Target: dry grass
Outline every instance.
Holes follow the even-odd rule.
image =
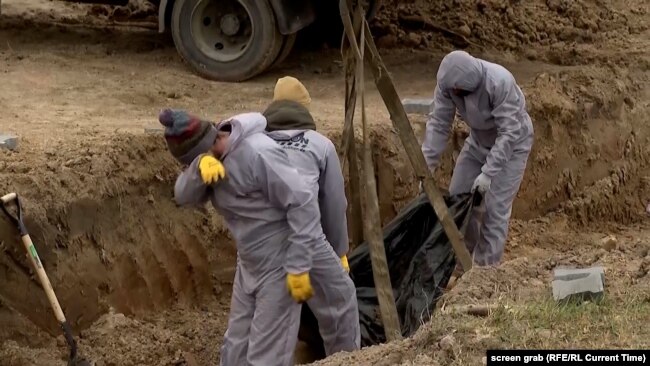
[[[646,349],[650,347],[650,283],[649,227],[645,226],[617,232],[618,249],[608,251],[599,247],[600,240],[606,233],[579,230],[573,231],[550,221],[542,224],[525,223],[514,228],[512,241],[520,244],[510,254],[510,259],[495,268],[476,268],[463,275],[455,286],[437,304],[442,308],[435,311],[432,318],[412,337],[402,341],[368,348],[356,353],[334,355],[316,364],[327,366],[351,365],[452,366],[483,366],[487,349],[604,349],[608,348],[631,349]],[[551,287],[553,269],[559,266],[582,268],[599,265],[605,267],[605,296],[599,303],[587,302],[560,304],[553,301]],[[493,311],[481,317],[453,310],[469,306],[489,306]],[[557,251],[558,246],[569,249]]]
[[[461,366],[485,366],[485,352],[489,349],[564,349],[647,348],[650,344],[650,328],[646,326],[650,321],[650,291],[617,290],[612,288],[605,298],[598,303],[592,302],[557,304],[547,292],[540,291],[533,298],[509,300],[488,305],[496,305],[496,309],[484,318],[462,313],[443,313],[438,311],[430,322],[423,326],[414,337],[399,342],[378,347],[371,347],[359,353],[337,355],[316,364],[329,366],[350,364],[366,365],[436,366],[440,365]]]
[[[650,320],[650,293],[621,293],[610,295],[597,304],[593,302],[558,304],[548,296],[542,296],[531,301],[511,301],[500,304],[489,316],[482,318],[464,314],[438,314],[414,338],[413,352],[402,359],[403,365],[420,365],[416,360],[418,356],[442,365],[484,365],[483,358],[487,349],[562,349],[647,348],[650,343],[650,329],[646,325]]]

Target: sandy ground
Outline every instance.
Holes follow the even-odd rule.
[[[337,49],[297,52],[280,68],[242,85],[217,83],[197,78],[180,60],[169,38],[148,30],[115,25],[87,6],[36,0],[4,0],[0,24],[0,132],[20,135],[20,148],[14,152],[0,150],[0,190],[18,192],[24,199],[27,223],[65,311],[78,333],[81,351],[100,365],[184,365],[195,359],[200,365],[215,364],[227,317],[234,258],[233,245],[220,219],[210,210],[198,212],[175,208],[170,190],[178,169],[159,136],[143,134],[144,128],[157,127],[156,114],[162,107],[181,107],[215,120],[240,112],[263,109],[270,100],[275,79],[288,74],[300,78],[312,93],[314,115],[323,131],[337,141],[343,120],[343,68]],[[650,247],[646,207],[650,199],[650,131],[649,127],[650,9],[645,1],[532,1],[514,4],[499,0],[460,1],[453,8],[443,1],[405,1],[382,10],[372,27],[401,97],[429,97],[434,87],[436,67],[445,51],[470,44],[471,51],[511,69],[525,93],[536,132],[536,142],[514,210],[514,221],[503,266],[469,273],[439,304],[449,308],[470,303],[497,307],[486,319],[441,311],[414,338],[320,361],[324,364],[480,365],[488,347],[647,347],[650,336],[640,325],[648,322]],[[0,220],[0,357],[3,365],[64,365],[66,347],[11,225]],[[368,101],[376,152],[382,218],[385,223],[413,196],[417,186],[377,92],[370,89]],[[607,267],[607,302],[566,308],[555,306],[549,299],[552,268],[562,265]],[[450,150],[437,174],[443,186],[448,182],[453,158]],[[421,138],[423,118],[413,117],[414,128]],[[608,234],[618,238],[615,246],[601,244]],[[463,37],[435,30],[435,25],[457,33]],[[459,134],[451,145],[457,149],[462,140]]]

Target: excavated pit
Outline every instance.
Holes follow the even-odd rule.
[[[161,136],[120,134],[108,140],[92,139],[72,148],[66,144],[52,146],[46,151],[23,150],[19,153],[7,153],[3,165],[0,188],[4,192],[16,191],[21,197],[27,226],[68,320],[78,334],[81,350],[107,364],[126,365],[150,364],[148,360],[162,357],[167,363],[183,357],[181,351],[197,352],[203,360],[218,357],[218,344],[225,329],[235,258],[234,246],[220,218],[208,206],[204,211],[178,208],[173,201],[173,183],[180,168],[169,153]],[[4,217],[0,222],[0,240],[2,244],[0,294],[0,319],[4,320],[0,334],[2,359],[11,365],[42,364],[55,365],[65,358],[65,346],[47,300],[29,264],[16,229]],[[393,168],[406,173],[406,167],[398,156],[389,153],[394,147],[385,148],[380,138],[376,143],[384,219],[390,219],[399,207],[393,200],[406,202],[413,194],[412,190],[395,188]],[[177,325],[193,324],[180,335],[163,329],[149,329],[155,341],[143,358],[123,350],[130,342],[123,339],[136,328],[139,336],[146,334],[147,324],[163,321],[163,328],[170,328],[176,316]],[[203,354],[189,342],[200,326],[214,323],[211,330],[217,343]],[[57,349],[37,357],[38,352],[22,352],[28,349],[42,349]],[[164,345],[170,342],[174,345],[168,354]],[[29,165],[22,159],[29,154]]]
[[[235,252],[227,234],[213,215],[177,208],[172,199],[173,176],[176,166],[160,142],[152,137],[118,136],[114,140],[88,147],[85,157],[70,159],[65,150],[41,154],[46,169],[32,169],[40,163],[32,160],[33,165],[22,164],[19,153],[4,161],[3,175],[11,179],[3,179],[2,190],[15,191],[22,197],[27,226],[69,321],[77,331],[85,329],[110,310],[137,318],[175,306],[192,308],[217,298],[221,292],[219,270],[233,266]],[[3,280],[0,286],[1,317],[7,321],[0,331],[0,338],[36,346],[49,335],[58,335],[59,331],[46,299],[28,263],[16,231],[5,219],[0,224],[0,235],[4,253],[0,258]],[[39,331],[29,332],[23,327],[24,323]]]
[[[219,86],[190,77],[166,39],[112,30],[84,11],[85,16],[59,19],[61,24],[51,25],[48,13],[5,17],[0,30],[10,41],[2,52],[10,88],[0,99],[7,111],[5,128],[12,128],[20,120],[39,127],[53,125],[51,139],[43,139],[28,125],[17,152],[0,151],[0,194],[16,190],[23,198],[27,225],[64,309],[78,336],[81,352],[102,366],[185,365],[196,359],[199,365],[216,363],[227,318],[235,251],[226,229],[210,207],[203,211],[180,209],[172,201],[172,186],[179,169],[159,137],[112,132],[113,128],[133,129],[162,104],[179,103],[198,112],[214,112],[217,104],[221,113],[261,108],[271,92],[273,77],[251,86],[236,86],[227,94]],[[406,47],[444,51],[459,47],[457,38],[431,28],[431,22],[462,34],[473,43],[491,47],[520,80],[536,130],[536,140],[513,212],[513,224],[503,269],[477,273],[453,291],[451,298],[485,302],[501,296],[529,298],[531,292],[544,293],[547,274],[556,264],[587,265],[601,259],[613,267],[612,283],[642,291],[649,256],[642,232],[631,226],[647,218],[646,207],[650,198],[650,147],[647,36],[647,4],[643,2],[540,1],[522,2],[461,0],[426,2],[418,1],[388,2],[372,25],[375,34],[403,97],[419,87],[416,79],[432,79],[440,55],[426,56],[426,66],[414,63],[406,73],[396,60],[410,59],[392,48]],[[0,219],[0,359],[5,366],[65,365],[66,348],[45,297],[27,261],[17,233],[6,220]],[[415,195],[418,185],[395,133],[376,105],[369,107],[382,223],[386,223]],[[437,365],[459,362],[452,352],[436,352],[436,362],[415,355],[455,330],[455,324],[440,322],[435,332],[428,328],[412,340],[324,360],[324,365],[375,364],[395,353],[399,355],[391,364]],[[325,122],[321,131],[339,142],[342,112],[329,106],[342,103],[337,65],[322,59],[325,64],[285,70],[306,80],[317,99],[314,115]],[[436,176],[442,187],[448,185],[455,150],[459,150],[467,132],[457,123],[452,141]],[[620,232],[620,246],[627,250],[605,255],[596,246],[603,233],[623,225],[632,229]],[[465,348],[466,354],[504,345],[496,341],[480,341],[477,349]],[[423,118],[411,118],[419,139],[423,132]],[[33,41],[45,30],[48,44]],[[153,64],[146,60],[160,56],[163,61]],[[158,77],[147,71],[155,69],[165,76]],[[95,85],[100,79],[107,83],[100,89]],[[44,73],[51,66],[53,77]]]
[[[72,145],[52,146],[44,150],[5,154],[0,187],[4,192],[17,191],[23,199],[27,224],[68,319],[79,334],[81,351],[109,365],[132,365],[180,363],[195,354],[203,362],[215,362],[226,323],[235,249],[221,221],[211,208],[201,211],[178,208],[173,202],[172,187],[179,168],[166,149],[161,136],[119,134],[109,139],[92,139]],[[643,217],[643,204],[648,196],[648,128],[642,124],[641,110],[632,108],[624,99],[642,95],[636,82],[623,76],[618,93],[595,94],[606,81],[598,68],[585,70],[540,75],[525,87],[538,136],[514,212],[514,218],[527,219],[553,212],[564,213],[574,225],[636,222]],[[0,283],[1,355],[8,365],[55,365],[65,359],[65,347],[47,302],[27,262],[16,232],[6,220],[1,220],[0,231],[3,253],[0,259],[3,279]],[[371,128],[382,221],[386,224],[416,193],[417,183],[395,133],[389,124],[376,124]],[[457,124],[438,176],[443,187],[466,132]],[[597,101],[588,98],[589,93],[573,94],[583,78],[588,78]],[[422,119],[415,117],[413,126],[418,136],[422,138]],[[325,129],[325,133],[338,144],[341,131]],[[22,157],[27,152],[31,155],[29,164],[25,164]]]

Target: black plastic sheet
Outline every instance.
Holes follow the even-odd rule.
[[[436,215],[425,194],[420,194],[403,209],[383,230],[384,243],[395,300],[403,337],[407,337],[415,333],[422,323],[428,321],[454,270],[456,263],[452,247]],[[374,285],[369,247],[367,243],[362,243],[349,254],[350,273],[357,289],[361,331],[361,347],[383,343],[386,339],[379,311],[378,301]],[[480,197],[467,194],[452,197],[444,196],[449,211],[460,231],[464,232],[473,207],[479,203]],[[308,343],[313,352],[323,356],[322,341],[318,332],[318,324],[313,314],[305,303],[302,310],[300,339]]]

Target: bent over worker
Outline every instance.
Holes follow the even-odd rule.
[[[312,280],[326,277],[339,292],[325,304],[332,313],[341,313],[341,306],[350,297],[355,297],[354,285],[339,263],[338,259],[324,239],[317,202],[311,191],[303,182],[296,169],[292,167],[284,151],[271,139],[263,133],[266,126],[266,119],[259,113],[240,114],[216,126],[188,115],[182,111],[166,110],[161,113],[160,122],[167,127],[165,134],[170,151],[182,164],[189,165],[177,179],[174,191],[176,203],[183,206],[203,205],[209,200],[223,217],[236,242],[237,248],[237,261],[228,326],[221,350],[221,366],[264,365],[287,366],[292,365],[300,317],[300,304],[313,296]],[[323,251],[330,255],[314,255]]]
[[[470,127],[470,133],[457,159],[449,189],[451,196],[477,190],[485,196],[485,212],[482,223],[469,226],[480,229],[480,233],[470,230],[466,235],[467,246],[478,265],[494,265],[499,263],[503,256],[513,202],[519,189],[533,143],[533,126],[526,109],[526,101],[512,74],[502,66],[476,58],[463,51],[453,51],[444,57],[438,70],[433,109],[428,118],[422,150],[430,171],[435,170],[445,149],[456,111]]]
[[[267,120],[266,133],[283,148],[292,164],[299,172],[318,201],[321,217],[321,225],[326,238],[339,258],[344,269],[349,272],[347,257],[349,247],[346,212],[347,206],[343,174],[334,144],[328,138],[317,132],[313,118],[308,109],[311,99],[304,85],[293,77],[285,77],[278,80],[274,94],[274,100],[263,113]],[[340,314],[331,312],[326,304],[339,290],[330,286],[320,286],[314,279],[314,295],[307,303],[318,321],[320,331],[326,356],[342,351],[352,351],[360,348],[360,331],[358,305],[356,296],[349,297]],[[328,255],[324,250],[321,255]]]

